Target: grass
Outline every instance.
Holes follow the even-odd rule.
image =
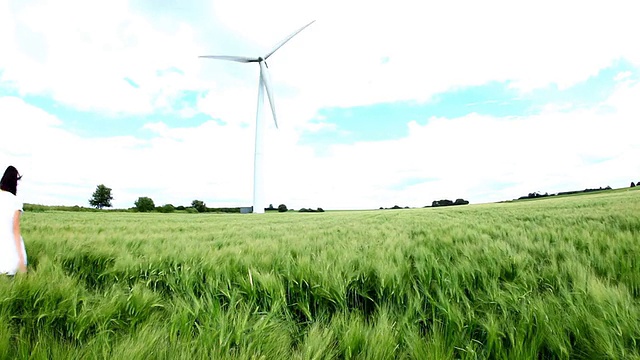
[[[630,190],[534,201],[442,208],[316,213],[312,214],[214,215],[57,212],[25,213],[22,225],[31,267],[28,275],[0,278],[0,358],[39,358],[259,359],[640,359],[640,191]]]

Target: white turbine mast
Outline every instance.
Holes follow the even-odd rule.
[[[263,113],[262,108],[264,100],[264,91],[266,90],[276,128],[278,128],[273,92],[271,89],[270,77],[268,71],[267,59],[288,41],[315,21],[314,20],[293,33],[275,46],[274,48],[263,57],[256,58],[237,56],[224,56],[212,55],[198,56],[201,58],[206,58],[231,61],[243,63],[251,63],[258,62],[260,69],[257,110],[256,117],[255,146],[254,161],[253,206],[253,213],[264,213],[265,206],[263,180],[263,141],[265,125],[263,119]]]

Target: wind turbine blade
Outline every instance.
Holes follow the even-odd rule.
[[[237,56],[220,56],[210,55],[208,56],[198,56],[201,58],[206,58],[224,60],[239,62],[243,63],[256,62],[259,60],[257,58],[253,58]]]
[[[274,49],[265,56],[264,57],[265,61],[267,59],[276,51],[292,38],[300,32],[310,25],[316,21],[314,20],[312,21],[295,32],[282,41],[277,45],[274,48]]]
[[[269,101],[271,109],[273,116],[273,118],[276,128],[278,128],[278,125],[276,116],[274,98],[273,93],[271,89],[271,83],[270,78],[267,67],[264,62],[260,62],[261,72],[260,70],[261,81],[266,91]]]

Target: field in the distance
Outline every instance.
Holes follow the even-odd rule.
[[[443,208],[302,214],[220,215],[44,212],[23,214],[23,230],[30,262],[30,274],[14,278],[0,276],[0,358],[66,359],[71,358],[165,359],[210,358],[321,359],[436,359],[459,358],[532,359],[640,359],[640,191],[631,190],[535,201]]]

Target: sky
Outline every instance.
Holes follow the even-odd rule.
[[[112,188],[114,208],[131,208],[138,197],[149,196],[157,204],[188,205],[197,198],[211,207],[252,206],[254,136],[259,66],[199,58],[200,55],[263,56],[281,40],[310,21],[315,22],[282,47],[268,61],[279,129],[265,112],[265,195],[267,203],[295,208],[360,209],[399,206],[422,207],[440,199],[464,198],[476,204],[511,199],[536,191],[555,192],[604,186],[623,187],[640,180],[640,51],[637,39],[640,28],[634,1],[398,1],[180,0],[116,0],[105,2],[78,0],[0,0],[0,168],[14,164],[23,175],[18,192],[24,203],[89,206],[88,200],[99,183]]]

